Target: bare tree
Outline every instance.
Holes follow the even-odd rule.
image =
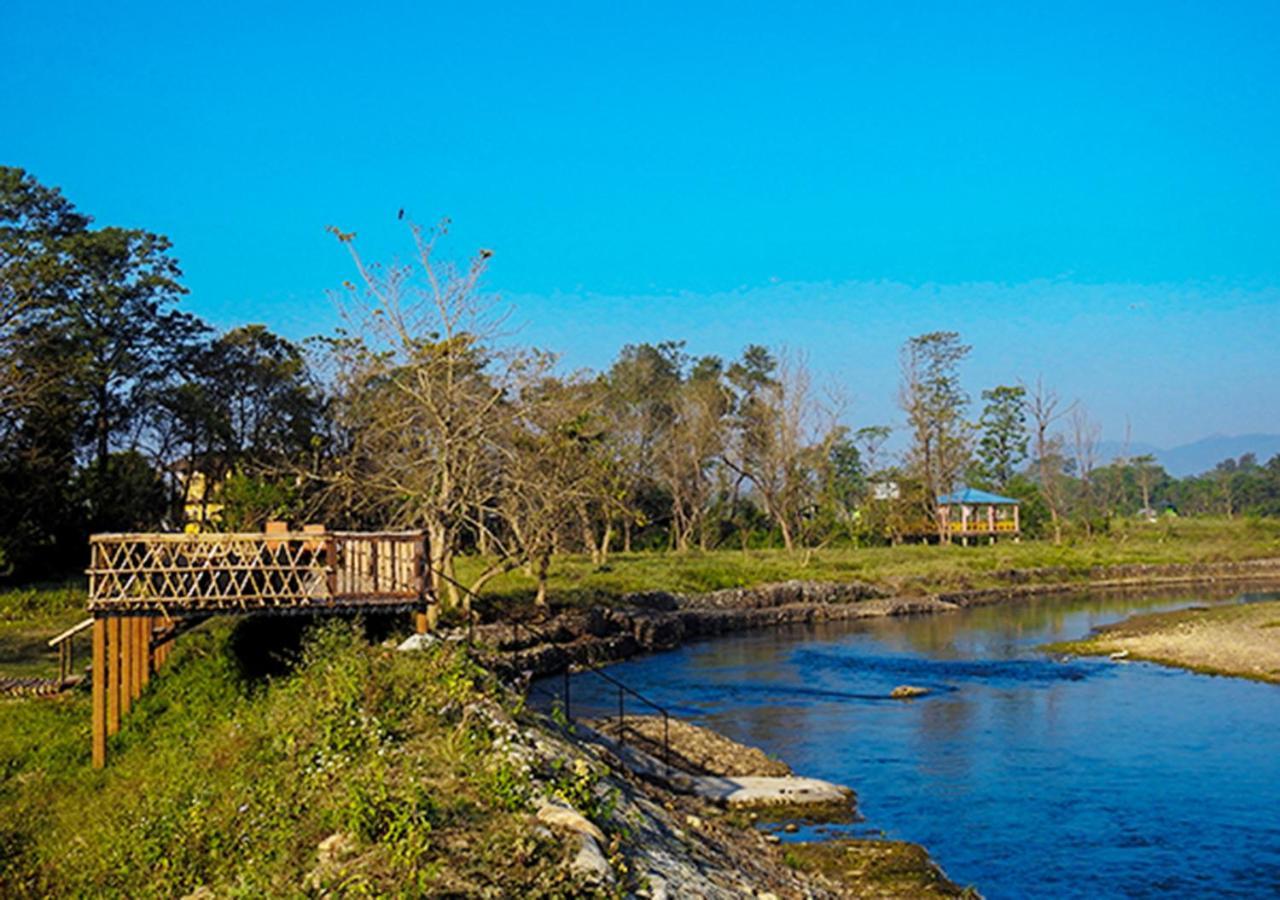
[[[522,390],[513,416],[499,507],[537,584],[535,603],[546,606],[548,575],[558,536],[578,519],[584,506],[598,499],[603,479],[597,449],[603,442],[603,433],[593,411],[597,405],[589,383],[582,379],[560,380],[546,376]]]
[[[1062,518],[1064,506],[1062,476],[1063,463],[1062,438],[1050,432],[1056,422],[1070,413],[1075,405],[1074,401],[1064,407],[1057,392],[1044,386],[1042,378],[1038,378],[1033,389],[1028,389],[1027,410],[1033,422],[1034,434],[1034,444],[1040,492],[1050,513],[1055,545],[1062,541]]]
[[[482,249],[465,269],[435,259],[436,240],[447,232],[446,220],[432,231],[411,225],[417,255],[413,265],[367,265],[357,251],[353,234],[329,229],[351,253],[361,284],[347,283],[339,301],[354,332],[333,342],[338,398],[335,411],[347,445],[336,465],[322,475],[332,493],[338,493],[354,511],[372,511],[398,525],[426,528],[429,540],[431,573],[438,593],[447,605],[460,605],[469,612],[470,596],[510,564],[511,556],[494,530],[511,412],[509,401],[538,360],[517,351],[500,351],[495,346],[502,320],[479,286],[491,252]],[[460,591],[454,556],[462,549],[464,536],[482,534],[497,553]]]
[[[958,367],[972,349],[961,343],[958,333],[943,331],[920,335],[909,339],[903,346],[900,357],[901,377],[898,405],[906,414],[912,441],[908,454],[908,467],[919,479],[924,489],[923,511],[935,525],[940,539],[947,537],[936,511],[937,498],[955,487],[957,479],[968,463],[972,428],[963,416],[970,399],[959,383]]]
[[[1093,534],[1093,518],[1097,505],[1097,486],[1094,479],[1094,474],[1098,461],[1098,446],[1101,434],[1101,426],[1090,418],[1083,404],[1074,404],[1070,414],[1073,453],[1079,485],[1080,517],[1088,534]]]
[[[811,377],[803,357],[783,355],[771,370],[771,376],[753,387],[739,411],[739,428],[722,459],[729,468],[752,484],[768,517],[779,527],[785,548],[792,552],[803,539],[804,518],[813,512],[819,491],[817,463],[824,457],[830,443],[838,437],[839,397],[829,404],[820,403],[813,390]]]
[[[688,550],[695,538],[703,550],[707,545],[706,516],[714,490],[712,467],[725,450],[727,437],[726,415],[729,409],[729,398],[718,369],[705,368],[682,384],[674,401],[671,421],[656,451],[658,473],[671,498],[672,516],[671,536],[674,547],[681,551]]]

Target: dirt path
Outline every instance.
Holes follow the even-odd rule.
[[[1280,684],[1280,600],[1225,607],[1195,608],[1173,612],[1138,616],[1102,629],[1094,636],[1084,640],[1051,645],[1052,650],[1087,655],[1125,654],[1127,658],[1141,659],[1212,674],[1232,675]]]

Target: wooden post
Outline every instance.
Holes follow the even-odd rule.
[[[119,616],[111,616],[107,621],[106,658],[104,669],[107,685],[107,735],[113,735],[119,732],[121,716],[121,622]]]
[[[153,655],[151,644],[153,629],[152,624],[154,620],[150,617],[145,617],[141,620],[142,625],[141,658],[142,662],[141,677],[141,685],[144,689],[149,682],[152,673]]]
[[[119,644],[120,652],[120,711],[122,718],[128,714],[134,698],[134,678],[136,669],[134,660],[136,630],[134,620],[130,617],[117,617],[120,622],[120,640]]]
[[[1013,507],[1014,517],[1014,529],[1015,533],[1020,532],[1019,513],[1019,505],[1015,503]]]
[[[105,767],[108,713],[107,707],[108,687],[107,621],[101,617],[95,616],[92,634],[93,652],[92,671],[92,764],[95,769]]]

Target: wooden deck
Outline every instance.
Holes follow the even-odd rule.
[[[94,766],[105,766],[108,737],[118,732],[124,715],[169,654],[173,641],[183,630],[214,615],[313,615],[365,611],[414,613],[417,631],[426,631],[431,594],[426,569],[426,541],[423,532],[334,532],[311,526],[301,532],[277,531],[262,533],[105,534],[92,536],[88,608],[91,615],[93,652],[92,751]],[[75,630],[54,640],[67,644]]]

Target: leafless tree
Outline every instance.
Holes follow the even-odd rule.
[[[674,401],[672,420],[656,450],[656,462],[661,481],[670,494],[672,509],[672,542],[678,551],[688,550],[696,538],[701,549],[707,549],[707,535],[704,523],[714,490],[712,466],[726,449],[728,398],[724,386],[716,376],[688,380],[682,385]]]
[[[803,519],[813,512],[819,487],[815,459],[834,437],[840,412],[839,398],[832,396],[833,403],[823,404],[815,394],[807,365],[802,356],[783,354],[778,362],[776,377],[761,386],[751,399],[751,407],[741,419],[738,431],[722,458],[725,464],[753,487],[766,514],[778,526],[786,549],[793,552],[803,540]]]
[[[1097,486],[1093,475],[1098,463],[1098,446],[1101,434],[1101,426],[1090,418],[1084,406],[1078,403],[1073,405],[1070,415],[1073,453],[1079,485],[1080,518],[1089,534],[1093,532],[1093,516],[1097,507]]]
[[[526,353],[497,349],[502,319],[492,299],[481,292],[480,283],[491,253],[482,249],[464,269],[435,259],[436,240],[447,232],[447,220],[429,231],[411,224],[416,253],[413,265],[368,265],[357,251],[353,234],[329,229],[350,252],[360,283],[347,282],[338,299],[352,330],[333,344],[338,399],[335,412],[348,444],[334,466],[319,476],[355,510],[373,509],[395,524],[425,528],[429,540],[431,573],[443,602],[469,610],[470,596],[510,564],[511,555],[492,526],[500,519],[495,498],[500,497],[506,439],[510,432],[510,399],[538,362]],[[483,534],[497,555],[462,587],[454,561],[467,535]]]
[[[940,540],[945,540],[947,536],[936,513],[937,498],[954,488],[969,459],[972,429],[963,416],[969,399],[959,383],[958,367],[972,349],[961,343],[956,332],[934,332],[910,338],[903,346],[900,357],[901,379],[899,391],[899,405],[906,415],[912,441],[907,457],[908,468],[920,481],[924,489],[922,512],[935,524]]]
[[[590,383],[580,379],[560,380],[546,376],[521,391],[512,420],[503,483],[498,505],[522,555],[536,581],[536,604],[546,606],[547,579],[558,536],[578,520],[585,505],[598,501],[604,480],[597,448],[603,443],[603,433],[594,411],[597,405]]]
[[[1063,443],[1060,435],[1052,434],[1051,430],[1057,422],[1070,413],[1076,405],[1074,401],[1064,407],[1057,391],[1045,387],[1042,378],[1037,378],[1034,388],[1027,388],[1027,411],[1033,422],[1034,432],[1034,442],[1040,492],[1050,513],[1055,545],[1062,541],[1062,519],[1064,506],[1063,487]]]

